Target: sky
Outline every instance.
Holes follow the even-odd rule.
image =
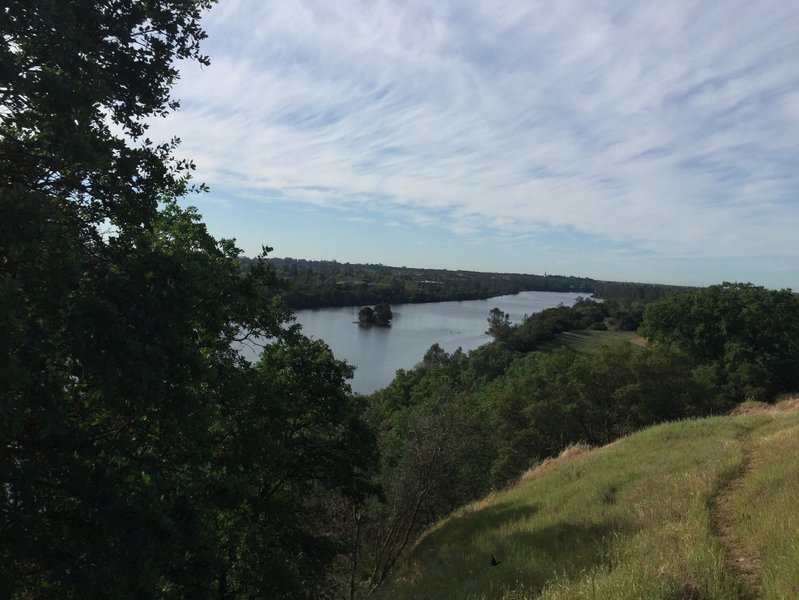
[[[799,287],[799,2],[785,0],[651,1],[599,0],[479,1],[221,0],[201,21],[209,36],[202,46],[212,65],[183,64],[173,95],[181,101],[180,110],[151,124],[152,139],[182,138],[177,155],[195,160],[197,180],[210,185],[210,193],[190,197],[216,237],[236,238],[246,255],[256,255],[263,244],[274,247],[273,256],[422,267],[586,276],[598,279],[699,285],[745,280],[772,288]]]

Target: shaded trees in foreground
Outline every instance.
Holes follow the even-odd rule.
[[[177,201],[189,191],[190,162],[173,159],[174,142],[156,146],[144,137],[146,119],[177,107],[169,95],[178,57],[206,62],[198,47],[204,36],[197,19],[211,1],[95,2],[84,0],[9,3],[0,14],[0,113],[0,382],[0,596],[5,598],[164,597],[318,597],[330,590],[326,568],[339,552],[343,533],[335,527],[336,503],[359,503],[367,490],[375,443],[345,382],[351,371],[322,344],[302,337],[281,300],[270,300],[278,282],[261,257],[242,275],[235,243],[211,237],[194,209],[181,209]],[[245,332],[271,341],[259,363],[250,366],[231,347]]]

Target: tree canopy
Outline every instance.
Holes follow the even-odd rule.
[[[771,400],[777,393],[799,389],[799,298],[789,290],[771,290],[748,283],[722,283],[688,293],[677,293],[647,307],[641,333],[655,343],[680,349],[696,362],[697,374],[707,379],[732,403],[746,399]]]
[[[372,307],[366,306],[360,309],[359,314],[359,323],[364,324],[374,324],[388,326],[393,318],[393,313],[388,303],[380,303]]]
[[[359,312],[359,322],[363,324],[373,323],[375,317],[375,313],[373,307],[366,306],[361,308]]]
[[[205,35],[198,21],[210,0],[101,1],[42,0],[10,3],[0,11],[0,363],[0,597],[217,597],[244,596],[317,597],[339,544],[329,515],[334,502],[358,502],[364,495],[373,445],[345,379],[352,373],[323,343],[304,339],[281,300],[272,297],[279,283],[261,257],[242,275],[235,241],[212,238],[195,209],[181,208],[178,202],[190,189],[191,162],[174,158],[177,140],[156,143],[146,138],[147,120],[178,108],[169,91],[178,75],[176,59],[207,61],[198,48]],[[269,341],[257,365],[246,363],[232,344]]]
[[[395,267],[378,264],[341,263],[336,261],[319,261],[290,258],[269,258],[268,263],[289,284],[288,289],[280,292],[290,306],[296,309],[330,306],[349,306],[372,305],[382,302],[395,304],[481,299],[527,291],[579,292],[606,299],[649,301],[662,297],[669,291],[689,288],[657,284],[599,281],[584,277],[483,272],[456,270],[402,267]],[[243,256],[242,263],[245,269],[253,260]]]
[[[393,313],[388,303],[380,303],[374,306],[374,318],[376,323],[383,325],[389,325],[393,317]]]

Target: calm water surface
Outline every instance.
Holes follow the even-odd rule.
[[[409,369],[419,362],[432,344],[437,343],[449,353],[460,347],[465,351],[474,349],[492,339],[485,333],[489,311],[496,306],[510,315],[513,322],[520,322],[523,317],[560,304],[571,306],[575,299],[587,294],[547,292],[523,292],[515,295],[502,296],[484,300],[392,305],[394,319],[391,327],[362,327],[355,323],[361,306],[302,310],[295,313],[305,335],[326,341],[337,357],[356,367],[355,375],[351,383],[354,391],[367,394],[387,385],[393,378],[397,369]]]

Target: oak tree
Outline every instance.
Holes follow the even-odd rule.
[[[0,15],[0,274],[0,597],[145,597],[316,596],[337,543],[324,529],[324,494],[363,495],[363,471],[371,460],[370,439],[345,381],[350,372],[322,343],[311,343],[301,335],[284,306],[264,292],[279,284],[262,259],[242,275],[236,243],[211,237],[196,211],[177,204],[190,189],[191,162],[174,158],[177,140],[156,143],[147,138],[147,120],[178,108],[169,91],[178,76],[177,59],[207,62],[198,46],[205,36],[198,21],[212,0],[37,0],[5,3]],[[245,362],[234,345],[266,339],[269,348],[257,366]]]

